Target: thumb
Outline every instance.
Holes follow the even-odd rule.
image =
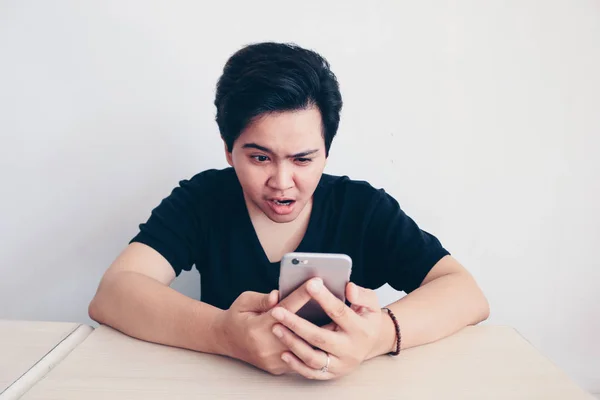
[[[356,311],[360,310],[362,311],[364,310],[373,312],[375,311],[379,311],[379,301],[377,295],[374,290],[363,288],[351,282],[346,286],[346,296],[348,300],[352,305],[352,309]]]
[[[274,290],[267,294],[255,292],[248,291],[241,294],[236,301],[238,311],[243,312],[251,312],[262,313],[267,311],[271,309],[277,302],[277,292],[278,291]]]

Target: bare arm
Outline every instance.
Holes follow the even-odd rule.
[[[165,258],[152,248],[140,243],[131,243],[104,274],[96,294],[89,306],[89,316],[99,323],[108,325],[128,335],[147,341],[204,352],[223,354],[223,350],[217,342],[214,327],[218,315],[224,311],[207,304],[190,298],[169,287],[175,276],[173,269]]]
[[[446,256],[435,265],[425,278],[420,287],[396,302],[388,306],[395,315],[399,323],[401,331],[401,348],[404,349],[436,341],[452,334],[468,325],[474,325],[488,318],[489,314],[489,305],[486,298],[469,272],[451,256]],[[380,345],[373,356],[384,354],[395,349],[395,329],[390,317],[385,316],[384,323],[381,333]]]

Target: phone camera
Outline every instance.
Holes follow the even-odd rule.
[[[293,265],[297,265],[301,262],[297,259],[295,258],[293,260],[292,258],[292,263]]]

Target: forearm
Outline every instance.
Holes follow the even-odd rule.
[[[489,314],[489,306],[487,300],[470,274],[464,273],[452,273],[438,278],[427,283],[396,302],[387,306],[397,318],[401,332],[401,349],[404,349],[436,341],[452,334],[466,326],[476,324],[486,319]],[[389,316],[384,315],[384,322],[381,332],[381,337],[376,355],[384,354],[395,349],[396,334],[394,324]]]
[[[221,346],[217,342],[218,336],[214,328],[217,317],[223,310],[190,298],[163,284],[147,276],[135,272],[122,271],[104,277],[96,294],[89,307],[90,317],[100,323],[108,325],[128,335],[147,341],[209,353],[221,353]]]

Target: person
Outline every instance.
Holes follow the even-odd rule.
[[[289,43],[254,43],[237,50],[226,63],[215,90],[216,120],[224,145],[227,169],[208,169],[182,181],[153,210],[129,244],[106,271],[88,308],[91,319],[142,340],[236,358],[273,374],[297,373],[310,379],[332,379],[346,375],[371,358],[439,340],[489,317],[489,304],[473,277],[441,244],[435,236],[423,230],[400,207],[398,202],[382,189],[376,189],[367,182],[323,173],[339,123],[342,101],[338,82],[327,60],[314,51]],[[281,256],[292,251],[348,254],[353,262],[351,278],[346,290],[347,304],[332,295],[319,278],[313,278],[280,302],[277,290]],[[191,299],[169,287],[174,278],[195,265],[201,276],[201,300]],[[310,299],[316,300],[331,318],[331,324],[316,326],[295,314]],[[386,283],[407,294],[399,300],[381,309],[375,290]]]

